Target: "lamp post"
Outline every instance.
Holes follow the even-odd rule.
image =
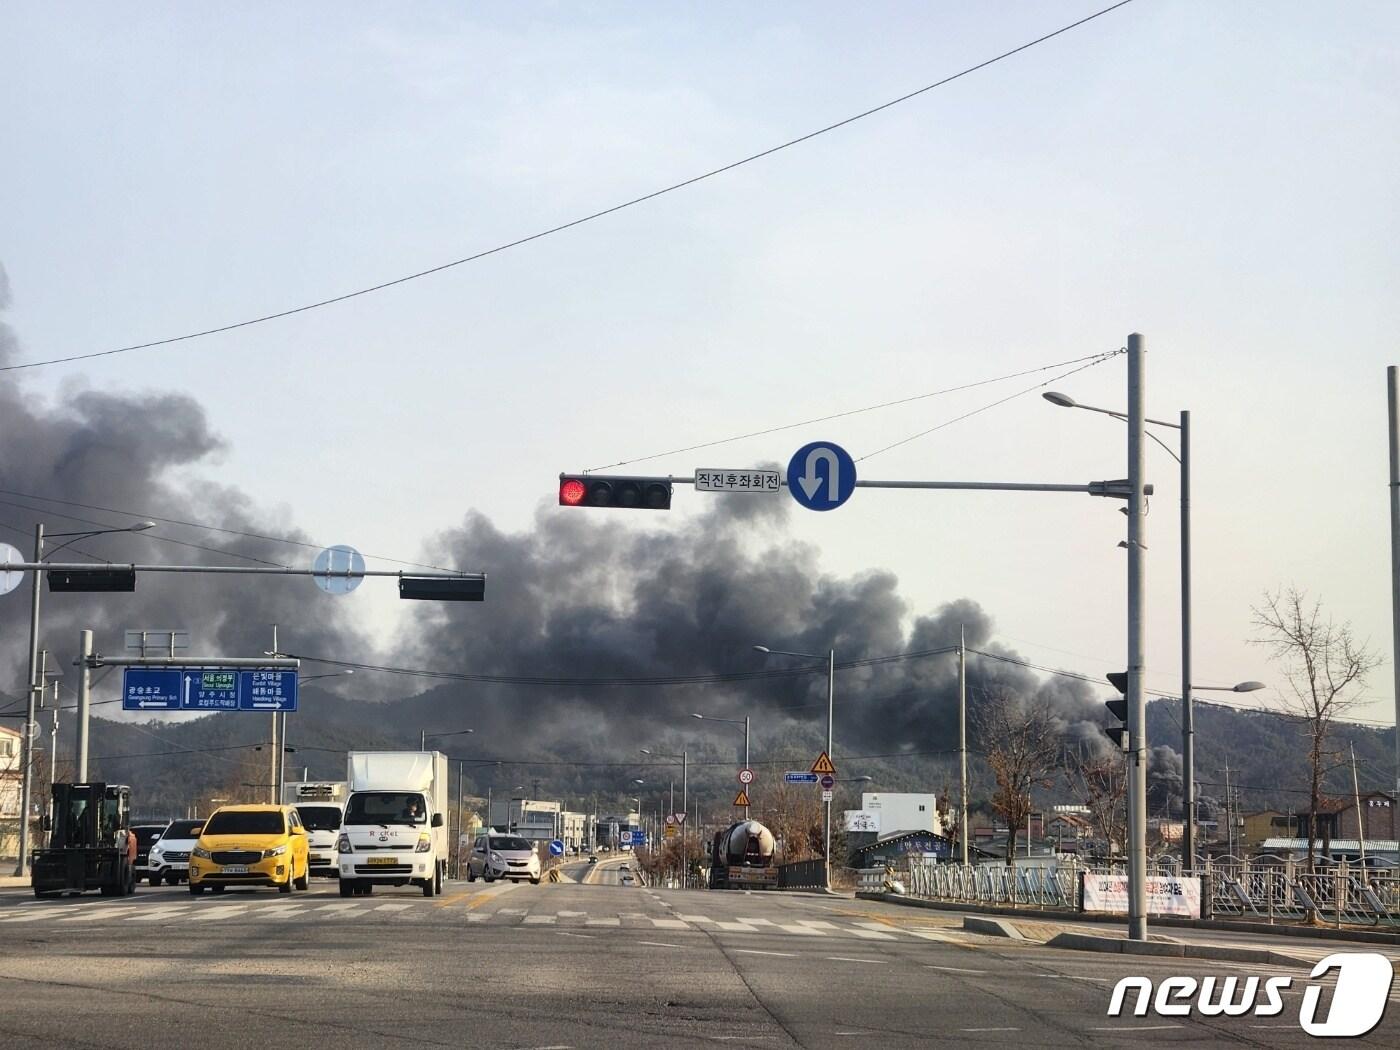
[[[743,719],[732,719],[709,716],[699,713],[693,713],[691,717],[700,720],[742,726],[744,734],[744,756],[743,765],[746,770],[750,767],[750,716],[746,715]],[[744,817],[747,821],[749,814],[749,806],[744,806]],[[745,785],[745,795],[751,789],[751,785]]]
[[[286,784],[285,765],[285,755],[288,751],[287,744],[287,712],[280,712],[275,715],[280,721],[280,731],[278,735],[282,745],[279,761],[276,790],[280,796]],[[353,667],[337,671],[303,677],[298,675],[298,685],[320,679],[340,677],[355,674]],[[281,798],[274,798],[274,804],[278,802]]]
[[[664,758],[680,759],[682,767],[682,816],[686,813],[688,794],[688,752],[684,750],[678,754],[665,753],[644,748],[639,751],[645,755]],[[680,825],[680,851],[682,859],[682,886],[684,886],[687,878],[688,871],[685,863],[687,838],[685,822],[682,818]],[[674,798],[672,785],[671,806],[674,815]]]
[[[833,647],[826,655],[828,674],[828,693],[825,752],[830,760],[833,749],[833,720],[835,651]],[[832,809],[831,800],[824,802],[824,837],[823,848],[824,870],[824,888],[829,891],[831,885],[830,866],[831,815]],[[821,655],[779,650],[760,645],[753,645],[753,650],[768,655],[784,655],[806,659],[823,660]]]
[[[436,738],[451,736],[473,734],[475,729],[468,729],[456,731],[428,733],[425,729],[420,731],[420,751],[426,751],[426,740],[429,735]]]
[[[1264,688],[1261,682],[1243,682],[1231,687],[1210,687],[1192,686],[1192,608],[1190,482],[1191,475],[1190,434],[1190,411],[1184,410],[1179,413],[1179,422],[1145,418],[1144,423],[1180,431],[1179,455],[1149,431],[1144,432],[1178,462],[1180,475],[1180,569],[1182,714],[1183,816],[1182,859],[1184,872],[1189,874],[1194,870],[1195,852],[1195,808],[1193,690],[1214,689],[1218,691],[1246,692]],[[1127,421],[1128,416],[1123,412],[1082,404],[1067,394],[1051,391],[1041,395],[1056,406],[1094,412]]]
[[[32,742],[36,727],[35,714],[40,692],[44,687],[39,668],[39,640],[42,570],[35,568],[32,579],[29,648],[29,681],[24,728],[21,741],[21,789],[18,858],[15,875],[22,877],[28,873],[29,833],[29,812],[31,805],[31,786]],[[146,521],[123,527],[46,534],[43,523],[35,524],[34,564],[43,562],[45,539],[64,538],[65,542],[52,549],[52,554],[81,539],[110,534],[141,532],[155,527],[155,521]],[[86,741],[82,740],[82,766],[82,778],[86,778]]]

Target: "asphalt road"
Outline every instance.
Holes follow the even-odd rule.
[[[1296,1024],[1306,970],[1278,970],[1296,978],[1278,1017],[1107,1017],[1113,983],[1131,971],[1157,980],[1177,974],[1243,977],[1256,971],[1242,965],[1071,952],[962,933],[956,917],[884,904],[802,894],[684,891],[583,884],[450,884],[444,896],[427,900],[416,890],[380,891],[370,898],[341,899],[333,883],[315,882],[311,892],[288,895],[252,890],[193,898],[182,888],[142,889],[134,898],[35,901],[24,891],[0,891],[0,1047],[35,1048],[335,1047],[339,1050],[409,1046],[544,1048],[760,1047],[853,1048],[1000,1046],[1304,1046],[1312,1041]],[[1386,1021],[1359,1045],[1400,1046],[1400,1005]]]

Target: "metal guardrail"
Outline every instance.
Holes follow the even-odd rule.
[[[778,865],[778,888],[783,889],[824,889],[826,870],[823,860],[817,859]]]
[[[1254,920],[1300,920],[1311,914],[1328,924],[1400,926],[1400,873],[1339,863],[1315,872],[1306,872],[1304,864],[1284,857],[1203,859],[1199,870],[1209,890],[1203,913],[1213,918],[1246,918]],[[1123,874],[1123,866],[1085,865],[1070,861],[1051,867],[1009,867],[997,864],[967,866],[911,859],[895,868],[864,869],[857,874],[860,892],[883,892],[897,879],[909,896],[956,903],[1028,907],[1073,912],[1079,909],[1078,890],[1081,874]],[[1150,875],[1179,876],[1179,863],[1166,859],[1150,868]]]

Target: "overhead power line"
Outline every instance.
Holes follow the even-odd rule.
[[[329,545],[282,536],[234,529],[198,522],[161,516],[144,511],[123,510],[1,488],[0,494],[45,503],[148,520],[227,535],[318,550],[324,549]],[[417,568],[445,571],[457,571],[439,566],[372,554],[362,554],[366,559]],[[43,507],[24,507],[35,513],[56,515],[81,522],[86,520]],[[133,534],[149,539],[163,540],[189,546],[196,545],[162,536],[157,533],[145,532]],[[263,560],[218,548],[200,547],[200,549],[256,561]],[[106,526],[113,523],[87,522]],[[7,504],[20,508],[19,504]]]
[[[94,359],[185,342],[289,317],[381,291],[485,258],[602,218],[700,183],[796,146],[906,102],[1070,32],[1128,4],[1133,0],[1120,1],[1048,33],[898,97],[740,159],[645,194],[580,217],[457,259],[352,291],[298,306],[230,323],[123,347],[32,362],[0,366],[0,373]]]
[[[765,436],[790,430],[908,404],[918,401],[977,388],[1085,362],[1097,363],[1120,352],[1110,354],[1100,353],[1040,366],[1006,375],[998,376],[866,406],[732,436],[589,468],[590,473],[649,461],[715,447],[747,439]],[[1062,377],[1056,377],[1045,382],[1053,382]]]

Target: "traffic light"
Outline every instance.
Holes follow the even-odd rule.
[[[1126,724],[1128,720],[1128,702],[1125,698],[1106,701],[1105,706],[1112,717],[1122,724],[1105,728],[1106,735],[1123,750],[1129,750],[1128,730]],[[1106,676],[1110,683],[1121,693],[1126,693],[1127,685],[1127,674],[1123,672],[1113,672]]]
[[[670,480],[665,478],[600,475],[575,475],[561,474],[559,481],[559,505],[564,506],[578,506],[662,510],[668,510],[671,504],[672,488]]]
[[[85,570],[49,570],[47,574],[50,592],[130,592],[136,590],[136,572],[132,569],[118,568]]]

